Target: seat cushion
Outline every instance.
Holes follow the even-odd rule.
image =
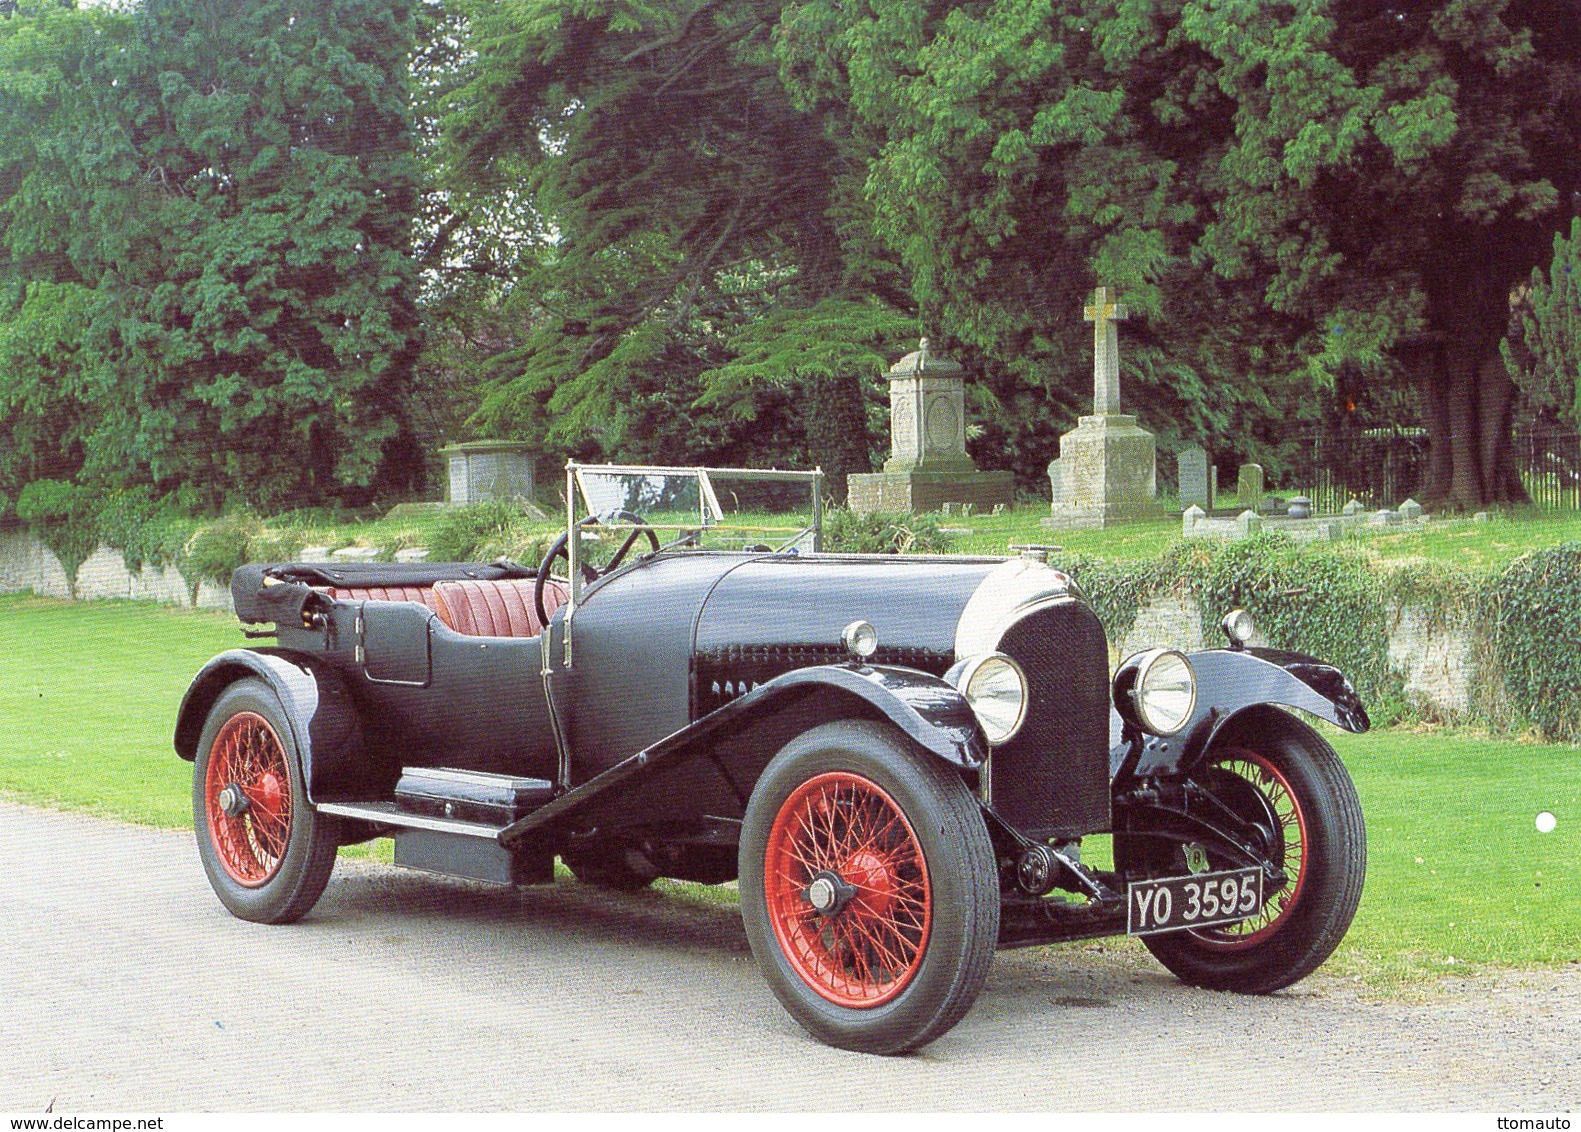
[[[461,580],[441,581],[434,585],[435,612],[441,622],[459,634],[472,636],[511,637],[530,637],[539,635],[544,627],[534,607],[534,579],[511,579],[494,581]],[[550,580],[545,584],[544,601],[547,612],[551,614],[568,599],[563,583]]]

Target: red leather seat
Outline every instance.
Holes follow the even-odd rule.
[[[391,586],[387,587],[331,587],[325,592],[334,600],[357,601],[372,600],[383,601],[405,601],[423,604],[432,611],[438,612],[437,599],[431,587],[422,586]]]
[[[440,581],[433,586],[434,610],[440,622],[462,635],[502,637],[530,637],[539,635],[543,628],[534,606],[534,579],[514,579],[493,581],[463,580]],[[551,580],[545,584],[544,601],[547,612],[551,614],[568,599],[568,594],[562,583]]]

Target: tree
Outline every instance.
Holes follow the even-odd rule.
[[[493,431],[541,436],[583,452],[716,460],[805,459],[821,463],[839,492],[846,472],[870,470],[864,375],[876,375],[895,345],[916,333],[904,281],[876,250],[860,194],[860,166],[842,183],[842,143],[789,101],[778,77],[771,37],[779,7],[773,0],[689,0],[684,5],[530,0],[506,6],[475,3],[469,9],[478,61],[476,77],[457,94],[449,122],[455,181],[475,193],[510,187],[527,195],[549,234],[510,293],[525,335],[483,402],[477,422]],[[724,417],[698,410],[728,404]],[[842,427],[819,429],[832,416]]]
[[[1434,440],[1429,496],[1465,507],[1522,496],[1507,444],[1513,388],[1496,359],[1510,289],[1535,262],[1581,180],[1581,43],[1574,34],[1574,6],[1519,0],[1449,0],[1406,6],[1375,0],[991,0],[967,4],[801,0],[786,5],[779,32],[786,77],[804,104],[857,119],[845,132],[872,138],[867,186],[881,233],[903,259],[923,310],[1029,385],[1078,401],[1083,384],[1072,309],[1097,281],[1119,287],[1144,318],[1128,376],[1157,421],[1200,400],[1203,423],[1223,423],[1262,396],[1287,400],[1300,382],[1329,386],[1346,370],[1413,385]]]
[[[1569,233],[1554,236],[1552,259],[1546,271],[1535,267],[1517,306],[1519,331],[1512,338],[1509,356],[1514,362],[1512,368],[1531,408],[1541,417],[1560,420],[1572,430],[1581,428],[1581,217],[1573,221]]]
[[[310,6],[275,0],[238,7],[218,0],[146,0],[125,13],[25,4],[0,26],[0,266],[20,297],[41,283],[82,288],[70,396],[83,423],[77,479],[94,484],[144,483],[207,507],[233,500],[268,506],[362,499],[411,487],[421,469],[403,402],[420,339],[410,238],[418,198],[406,79],[414,0],[341,0]]]

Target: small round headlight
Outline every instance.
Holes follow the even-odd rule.
[[[1233,648],[1243,647],[1249,642],[1255,631],[1255,622],[1251,615],[1243,609],[1235,609],[1226,614],[1221,624],[1221,628]]]
[[[841,635],[842,644],[855,659],[867,659],[874,655],[878,646],[878,635],[873,625],[865,620],[858,620],[847,625]]]
[[[1170,649],[1157,649],[1146,655],[1139,662],[1132,694],[1139,721],[1146,730],[1159,735],[1170,735],[1180,730],[1190,718],[1195,707],[1196,691],[1195,675],[1189,660],[1180,652]]]
[[[1028,686],[1025,673],[1013,659],[1001,653],[991,653],[962,663],[951,675],[973,711],[989,743],[996,746],[1007,742],[1016,735],[1025,721],[1028,701]]]

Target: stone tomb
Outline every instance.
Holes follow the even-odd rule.
[[[892,453],[881,472],[848,476],[848,505],[857,513],[938,511],[945,503],[969,504],[981,512],[1013,501],[1013,474],[1007,471],[978,471],[965,446],[964,369],[956,362],[930,355],[925,337],[917,350],[900,359],[889,370]]]
[[[446,503],[464,504],[498,500],[526,500],[531,498],[535,488],[533,461],[529,445],[496,439],[449,445],[439,451],[447,466]]]

